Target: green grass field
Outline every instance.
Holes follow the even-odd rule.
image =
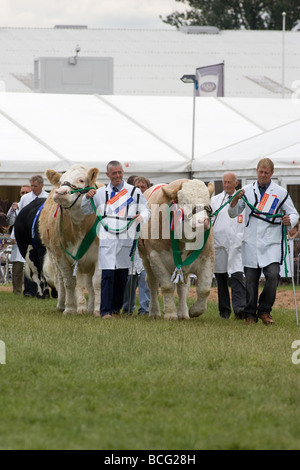
[[[208,449],[300,449],[300,366],[292,363],[292,342],[300,339],[300,328],[296,327],[295,312],[291,310],[274,310],[275,325],[269,328],[260,323],[249,326],[233,319],[227,321],[219,319],[216,302],[210,302],[207,313],[202,317],[185,322],[164,322],[136,316],[104,321],[87,315],[66,317],[56,312],[54,299],[44,301],[14,297],[11,293],[0,292],[0,339],[6,344],[6,364],[0,365],[0,450],[11,449],[195,450]]]

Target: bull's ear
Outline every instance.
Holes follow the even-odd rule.
[[[178,202],[177,194],[182,188],[184,182],[189,181],[186,179],[182,179],[184,180],[177,180],[167,185],[162,187],[162,190],[164,194],[167,199],[167,202],[172,202],[170,201]]]
[[[211,198],[213,194],[215,189],[214,186],[215,185],[211,182],[208,183],[208,188],[210,196]]]
[[[99,173],[99,169],[95,168],[93,168],[89,170],[88,175],[89,180],[91,184],[91,185],[95,185]]]
[[[60,182],[60,177],[61,179],[62,174],[59,173],[54,170],[48,169],[46,172],[46,176],[50,183],[54,186],[59,186]]]

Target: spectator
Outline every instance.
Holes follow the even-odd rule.
[[[20,252],[16,243],[13,243],[11,251],[10,259],[12,264],[12,275],[13,293],[16,295],[21,295],[23,286],[24,278],[24,269],[25,261]],[[9,224],[11,229],[13,228],[15,221],[19,211],[19,206],[17,202],[14,202],[9,210],[7,214]],[[31,191],[31,187],[28,185],[22,185],[20,192],[21,197],[27,194]]]
[[[146,282],[146,273],[141,259],[139,255],[138,248],[135,253],[134,260],[134,264],[131,268],[128,278],[124,294],[124,298],[123,311],[124,314],[132,314],[135,308],[136,304],[136,289],[139,285],[139,306],[138,315],[144,315],[149,313],[150,297],[150,292],[148,286]],[[134,185],[140,189],[143,194],[151,185],[150,181],[146,178],[142,177],[135,177]]]
[[[246,292],[243,272],[242,255],[242,244],[244,228],[244,214],[240,214],[236,219],[229,218],[228,207],[224,207],[216,216],[213,222],[215,254],[215,268],[214,270],[217,283],[219,312],[220,316],[225,319],[229,319],[231,312],[231,302],[236,319],[243,319],[243,313],[246,303]],[[214,213],[216,211],[232,197],[239,183],[234,173],[225,173],[223,177],[223,192],[211,198],[211,206]],[[228,283],[230,278],[231,286],[231,301]]]
[[[143,194],[147,189],[148,189],[151,187],[151,183],[150,183],[149,179],[148,179],[144,177],[136,177],[134,181],[134,185],[140,189]]]
[[[127,182],[129,184],[133,186],[134,186],[134,183],[135,179],[139,176],[135,175],[132,175],[128,177]]]

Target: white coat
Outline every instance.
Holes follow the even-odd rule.
[[[245,267],[255,268],[259,267],[263,268],[275,262],[282,263],[282,224],[279,218],[271,222],[267,222],[260,216],[250,215],[252,211],[243,200],[239,200],[238,204],[233,208],[229,207],[228,210],[230,217],[235,217],[245,209],[245,223],[244,238],[242,246],[242,253],[243,263]],[[275,209],[275,213],[281,213],[289,216],[291,221],[291,229],[295,226],[299,219],[299,215],[291,199],[286,190],[275,183],[271,179],[271,183],[265,194],[270,197],[272,201],[279,200]],[[249,203],[256,207],[260,204],[261,198],[257,182],[244,187],[246,197]]]
[[[124,228],[127,224],[129,219],[135,217],[138,211],[143,218],[144,223],[148,222],[151,214],[146,201],[139,188],[136,188],[132,196],[133,201],[128,205],[124,215],[121,215],[119,219],[117,214],[109,213],[107,201],[111,200],[112,187],[110,183],[108,186],[98,189],[96,194],[93,199],[99,215],[104,217],[103,222],[111,229],[107,232],[101,223],[100,225],[99,240],[99,269],[111,270],[120,269],[128,269],[132,266],[130,253],[136,233],[136,222],[131,223],[129,230],[124,230],[118,235],[112,230]],[[83,213],[87,215],[94,213],[91,201],[84,196],[82,200],[81,208]],[[126,198],[131,196],[134,187],[124,182],[123,189],[127,190]]]
[[[26,206],[29,204],[38,197],[39,198],[48,198],[49,194],[48,192],[47,192],[43,189],[40,195],[38,196],[37,196],[32,192],[30,192],[21,197],[20,201],[18,205],[19,212]]]
[[[243,272],[242,253],[242,245],[244,229],[244,213],[233,219],[228,215],[228,205],[226,205],[213,220],[214,243],[215,251],[215,264],[214,273],[227,273],[230,275],[237,272]],[[230,196],[225,191],[211,198],[211,206],[214,212],[229,200]]]

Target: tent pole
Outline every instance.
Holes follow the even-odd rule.
[[[286,19],[286,12],[282,12],[282,97],[284,100],[285,96],[285,39]]]
[[[193,179],[193,164],[195,157],[195,126],[196,106],[196,80],[193,84],[193,113],[192,132],[192,155],[191,164],[190,179]]]

